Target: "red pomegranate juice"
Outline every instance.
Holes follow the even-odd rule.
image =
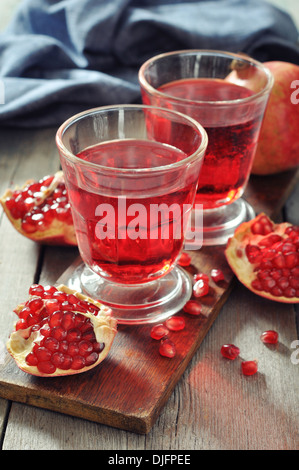
[[[175,109],[190,115],[201,123],[207,132],[209,140],[208,146],[200,174],[196,198],[196,202],[202,204],[205,209],[213,208],[230,203],[241,196],[249,176],[258,137],[261,120],[261,115],[253,119],[249,117],[241,117],[245,109],[234,105],[229,112],[220,111],[211,105],[198,105],[198,101],[221,101],[242,99],[252,95],[252,91],[244,87],[219,79],[184,79],[165,84],[158,90],[173,97],[189,100],[189,104],[177,103],[173,104],[171,100],[167,101],[167,107]]]
[[[83,160],[111,168],[111,175],[102,178],[95,172],[84,170],[84,165],[77,165],[76,175],[68,175],[68,189],[80,251],[84,262],[95,271],[111,281],[126,284],[141,283],[156,279],[168,272],[181,251],[183,240],[183,219],[188,216],[191,209],[196,189],[196,178],[188,182],[184,188],[178,180],[169,192],[169,171],[159,176],[149,175],[131,179],[129,192],[127,187],[123,189],[124,180],[112,169],[151,168],[170,164],[186,158],[186,154],[173,147],[155,142],[130,139],[102,143],[83,151],[76,156]],[[158,207],[164,209],[157,213],[154,209]],[[177,210],[170,211],[172,205]]]

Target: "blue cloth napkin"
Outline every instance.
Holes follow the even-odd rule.
[[[243,51],[259,60],[282,60],[299,64],[299,51],[297,46],[298,32],[291,18],[285,13],[261,0],[190,0],[186,1],[166,0],[24,0],[20,6],[9,26],[0,37],[0,75],[2,99],[5,103],[0,104],[0,125],[27,127],[57,126],[70,116],[88,108],[110,104],[141,102],[137,75],[139,67],[146,59],[160,52],[189,48],[217,49],[232,51]]]

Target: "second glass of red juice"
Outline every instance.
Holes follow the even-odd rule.
[[[241,197],[248,181],[266,105],[273,83],[271,72],[262,64],[247,56],[220,51],[198,50],[185,50],[161,54],[150,59],[141,66],[139,74],[143,103],[179,111],[188,115],[199,121],[207,131],[209,142],[202,169],[200,173],[196,199],[196,203],[203,207],[203,244],[208,245],[225,244],[239,224],[254,217],[254,212],[251,206]]]

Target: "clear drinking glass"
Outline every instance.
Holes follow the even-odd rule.
[[[112,308],[118,321],[125,324],[152,322],[166,318],[182,308],[191,295],[191,282],[186,272],[175,264],[180,255],[195,197],[199,173],[207,145],[207,134],[198,122],[177,112],[140,105],[119,105],[88,110],[70,118],[58,129],[56,139],[72,210],[78,245],[83,262],[69,279],[69,286],[99,300]]]
[[[144,104],[158,106],[179,111],[192,117],[200,122],[207,131],[209,142],[202,168],[200,173],[196,199],[196,203],[203,206],[203,245],[225,244],[239,224],[254,217],[254,212],[251,206],[241,197],[248,181],[262,121],[267,102],[273,83],[272,74],[264,65],[247,56],[219,51],[197,50],[186,50],[161,54],[146,61],[139,70],[139,81]]]

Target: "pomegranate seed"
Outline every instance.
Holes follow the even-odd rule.
[[[77,341],[81,340],[82,334],[81,336],[81,331],[77,328],[73,328],[69,330],[68,330],[66,338],[66,340],[71,342],[76,341]]]
[[[63,316],[63,312],[59,310],[60,311],[55,311],[50,317],[49,324],[51,328],[54,327],[59,326],[62,320]]]
[[[77,355],[79,356],[74,356],[73,361],[72,359],[71,369],[77,370],[81,369],[86,366],[84,357]]]
[[[57,368],[61,368],[65,360],[65,357],[63,353],[61,352],[55,352],[52,356],[51,361]]]
[[[263,287],[261,282],[257,279],[254,279],[251,283],[252,288],[258,291],[263,291]]]
[[[70,344],[69,342],[68,350],[68,354],[73,357],[74,356],[78,355],[79,353],[79,345],[75,342],[71,342]]]
[[[258,362],[255,360],[252,360],[248,361],[244,361],[241,363],[241,367],[243,375],[250,376],[255,374],[258,370]]]
[[[93,350],[92,342],[91,344],[89,341],[83,340],[79,342],[79,355],[85,356],[90,354]]]
[[[89,366],[93,364],[97,361],[99,356],[97,352],[93,352],[86,357],[85,358],[85,365],[88,366]]]
[[[38,284],[33,284],[29,289],[29,294],[32,295],[42,296],[44,290],[43,286],[42,286]]]
[[[208,294],[209,292],[209,284],[205,282],[201,279],[197,280],[199,281],[196,281],[193,287],[193,295],[196,297],[202,297]]]
[[[69,344],[66,340],[62,340],[59,344],[59,351],[63,353],[66,353],[68,350]]]
[[[35,352],[35,354],[39,362],[45,361],[49,361],[50,360],[52,355],[50,351],[50,350],[45,347],[38,347]]]
[[[209,284],[209,276],[206,274],[202,273],[198,273],[193,276],[194,282],[199,281],[197,280],[201,280],[206,283]]]
[[[251,263],[255,263],[261,260],[261,249],[257,246],[249,244],[245,247],[245,252],[249,262]]]
[[[71,368],[72,362],[72,357],[70,355],[66,354],[64,354],[63,357],[63,361],[60,366],[60,369],[65,370],[67,370]]]
[[[180,316],[173,316],[175,317],[171,317],[166,320],[165,324],[168,329],[172,331],[179,331],[185,328],[185,321],[184,317]]]
[[[48,314],[51,314],[61,309],[61,303],[56,299],[48,299],[45,303],[45,308]]]
[[[272,330],[268,330],[264,332],[263,332],[260,338],[261,338],[262,342],[266,344],[276,344],[278,341],[278,334],[276,331]]]
[[[30,300],[27,303],[28,308],[29,308],[32,313],[35,313],[41,310],[44,304],[41,298],[34,298]]]
[[[35,366],[38,364],[38,360],[36,356],[32,351],[31,353],[29,353],[26,357],[26,362],[28,365]]]
[[[27,327],[30,326],[27,321],[23,319],[19,319],[16,323],[15,328],[17,330],[29,328]]]
[[[75,324],[74,320],[75,316],[76,315],[72,312],[66,312],[63,317],[62,322],[61,320],[61,325],[64,330],[68,330],[72,328],[74,328]]]
[[[173,358],[176,354],[176,349],[174,343],[169,339],[163,339],[165,340],[161,340],[161,345],[160,343],[159,351],[160,355],[170,358]]]
[[[56,371],[56,367],[52,362],[48,361],[41,361],[43,362],[38,362],[37,366],[38,370],[42,373],[48,374],[52,374]]]
[[[289,252],[284,255],[284,256],[286,267],[291,268],[295,268],[299,263],[299,254],[295,252]]]
[[[200,315],[202,312],[202,308],[201,304],[196,301],[192,300],[189,300],[185,305],[183,308],[184,312],[185,312],[192,315]]]
[[[52,296],[57,290],[58,289],[54,286],[45,286],[44,289],[44,296],[45,294],[50,295]]]
[[[19,318],[22,319],[26,320],[30,314],[31,312],[29,308],[28,307],[24,307],[20,312],[19,314]]]
[[[232,360],[236,359],[239,355],[240,353],[240,349],[236,346],[233,344],[226,344],[222,346],[220,351],[221,351],[222,356],[228,359]]]
[[[59,341],[56,339],[52,337],[46,337],[44,341],[42,342],[43,346],[53,352],[53,351],[57,351],[59,348]]]
[[[211,277],[215,283],[217,283],[224,280],[224,276],[223,272],[219,269],[212,269],[211,272]]]
[[[180,256],[177,262],[179,265],[185,267],[190,265],[191,263],[191,259],[190,255],[184,252],[183,252]]]
[[[51,336],[59,341],[66,339],[67,333],[62,327],[58,326],[57,327],[51,328]]]
[[[151,337],[156,340],[159,340],[165,336],[169,333],[169,331],[164,324],[157,324],[152,327],[150,334]]]

